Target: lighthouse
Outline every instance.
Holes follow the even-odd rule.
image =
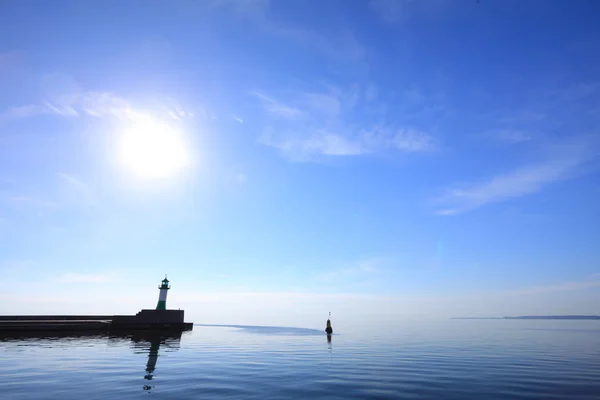
[[[159,299],[157,305],[156,310],[166,310],[166,302],[168,290],[170,289],[169,282],[165,274],[165,279],[163,279],[160,286],[158,287],[160,291],[159,295]]]

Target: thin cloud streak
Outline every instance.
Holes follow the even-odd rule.
[[[72,273],[68,273],[57,278],[56,282],[68,284],[77,283],[111,283],[116,282],[115,277],[107,275],[99,274],[86,274]]]
[[[139,118],[143,113],[137,109],[127,100],[110,92],[86,92],[76,98],[78,99],[67,104],[57,104],[46,101],[41,104],[32,104],[14,107],[9,108],[0,113],[0,121],[5,120],[21,119],[28,118],[40,115],[55,115],[66,118],[86,116],[101,118],[115,118],[123,120],[129,120]],[[172,109],[161,110],[163,117],[180,121],[186,118],[194,118],[194,113],[187,111],[179,107]],[[153,110],[153,114],[162,114],[157,110]]]
[[[600,287],[600,280],[594,280],[592,281],[586,281],[566,282],[553,285],[537,286],[520,289],[515,289],[503,291],[504,294],[509,295],[532,295],[544,293],[554,293],[561,292],[576,291]]]
[[[59,173],[58,175],[65,180],[70,183],[76,186],[83,186],[83,184],[81,181],[70,175],[65,173]]]
[[[434,201],[442,206],[436,211],[437,215],[450,216],[455,215],[493,203],[537,193],[550,184],[571,178],[584,172],[584,165],[595,158],[598,152],[597,145],[597,138],[592,138],[577,143],[565,145],[563,153],[550,160],[539,164],[517,169],[511,172],[496,176],[485,182],[464,187],[455,187],[451,189],[443,196]]]
[[[487,134],[488,137],[498,140],[506,142],[515,143],[527,142],[532,140],[532,136],[520,130],[512,130],[504,129],[502,130],[492,131]]]
[[[34,104],[12,107],[11,107],[0,113],[0,120],[11,120],[27,118],[49,112],[49,110],[42,106]]]
[[[305,116],[304,112],[296,108],[289,106],[278,101],[262,93],[258,92],[253,92],[252,95],[259,99],[264,109],[269,113],[283,118],[294,119],[299,118]]]
[[[73,200],[77,203],[82,203],[88,206],[94,206],[98,205],[98,200],[92,189],[85,183],[79,179],[70,174],[64,173],[58,173],[57,175],[63,180],[68,183],[75,196]],[[64,202],[67,199],[63,199]]]
[[[367,275],[375,273],[380,272],[379,266],[382,260],[378,259],[371,260],[366,260],[358,263],[357,265],[345,268],[335,270],[320,274],[316,278],[318,281],[327,282],[342,278],[346,279],[349,278],[363,277]]]
[[[387,24],[402,23],[414,17],[435,15],[444,11],[445,7],[452,2],[445,0],[431,0],[427,1],[415,0],[371,0],[369,4],[372,10],[380,17],[381,21]]]
[[[43,199],[31,196],[19,195],[15,195],[13,196],[7,196],[7,200],[15,204],[19,204],[37,207],[49,208],[53,208],[58,205],[54,202]]]

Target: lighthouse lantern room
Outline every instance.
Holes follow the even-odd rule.
[[[159,295],[159,299],[157,305],[156,310],[166,310],[166,305],[167,293],[170,288],[169,282],[166,275],[165,274],[165,279],[163,279],[160,286],[158,287],[160,291]]]

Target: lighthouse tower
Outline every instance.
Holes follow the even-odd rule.
[[[162,280],[161,284],[158,288],[160,289],[159,299],[157,305],[156,310],[166,310],[166,305],[167,293],[170,288],[168,279],[167,278],[165,274],[165,278],[166,279]]]

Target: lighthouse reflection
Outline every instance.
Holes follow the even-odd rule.
[[[166,352],[175,351],[179,350],[182,334],[180,331],[173,331],[155,332],[149,331],[147,332],[139,332],[129,335],[131,342],[130,346],[135,354],[147,354],[147,359],[146,366],[143,377],[147,381],[143,386],[143,391],[149,391],[154,388],[153,381],[158,361],[160,355]],[[123,340],[123,335],[113,338],[116,340]]]
[[[154,387],[154,379],[159,357],[167,353],[180,350],[182,336],[190,332],[163,330],[165,331],[115,331],[111,332],[101,331],[85,331],[73,332],[65,331],[43,332],[0,332],[0,344],[9,342],[18,344],[19,342],[28,343],[35,343],[40,346],[48,348],[69,348],[81,340],[81,344],[92,345],[106,344],[111,347],[123,347],[126,343],[135,355],[147,355],[145,369],[142,373],[142,361],[140,361],[140,374],[146,382],[143,386],[143,391],[151,391]]]

